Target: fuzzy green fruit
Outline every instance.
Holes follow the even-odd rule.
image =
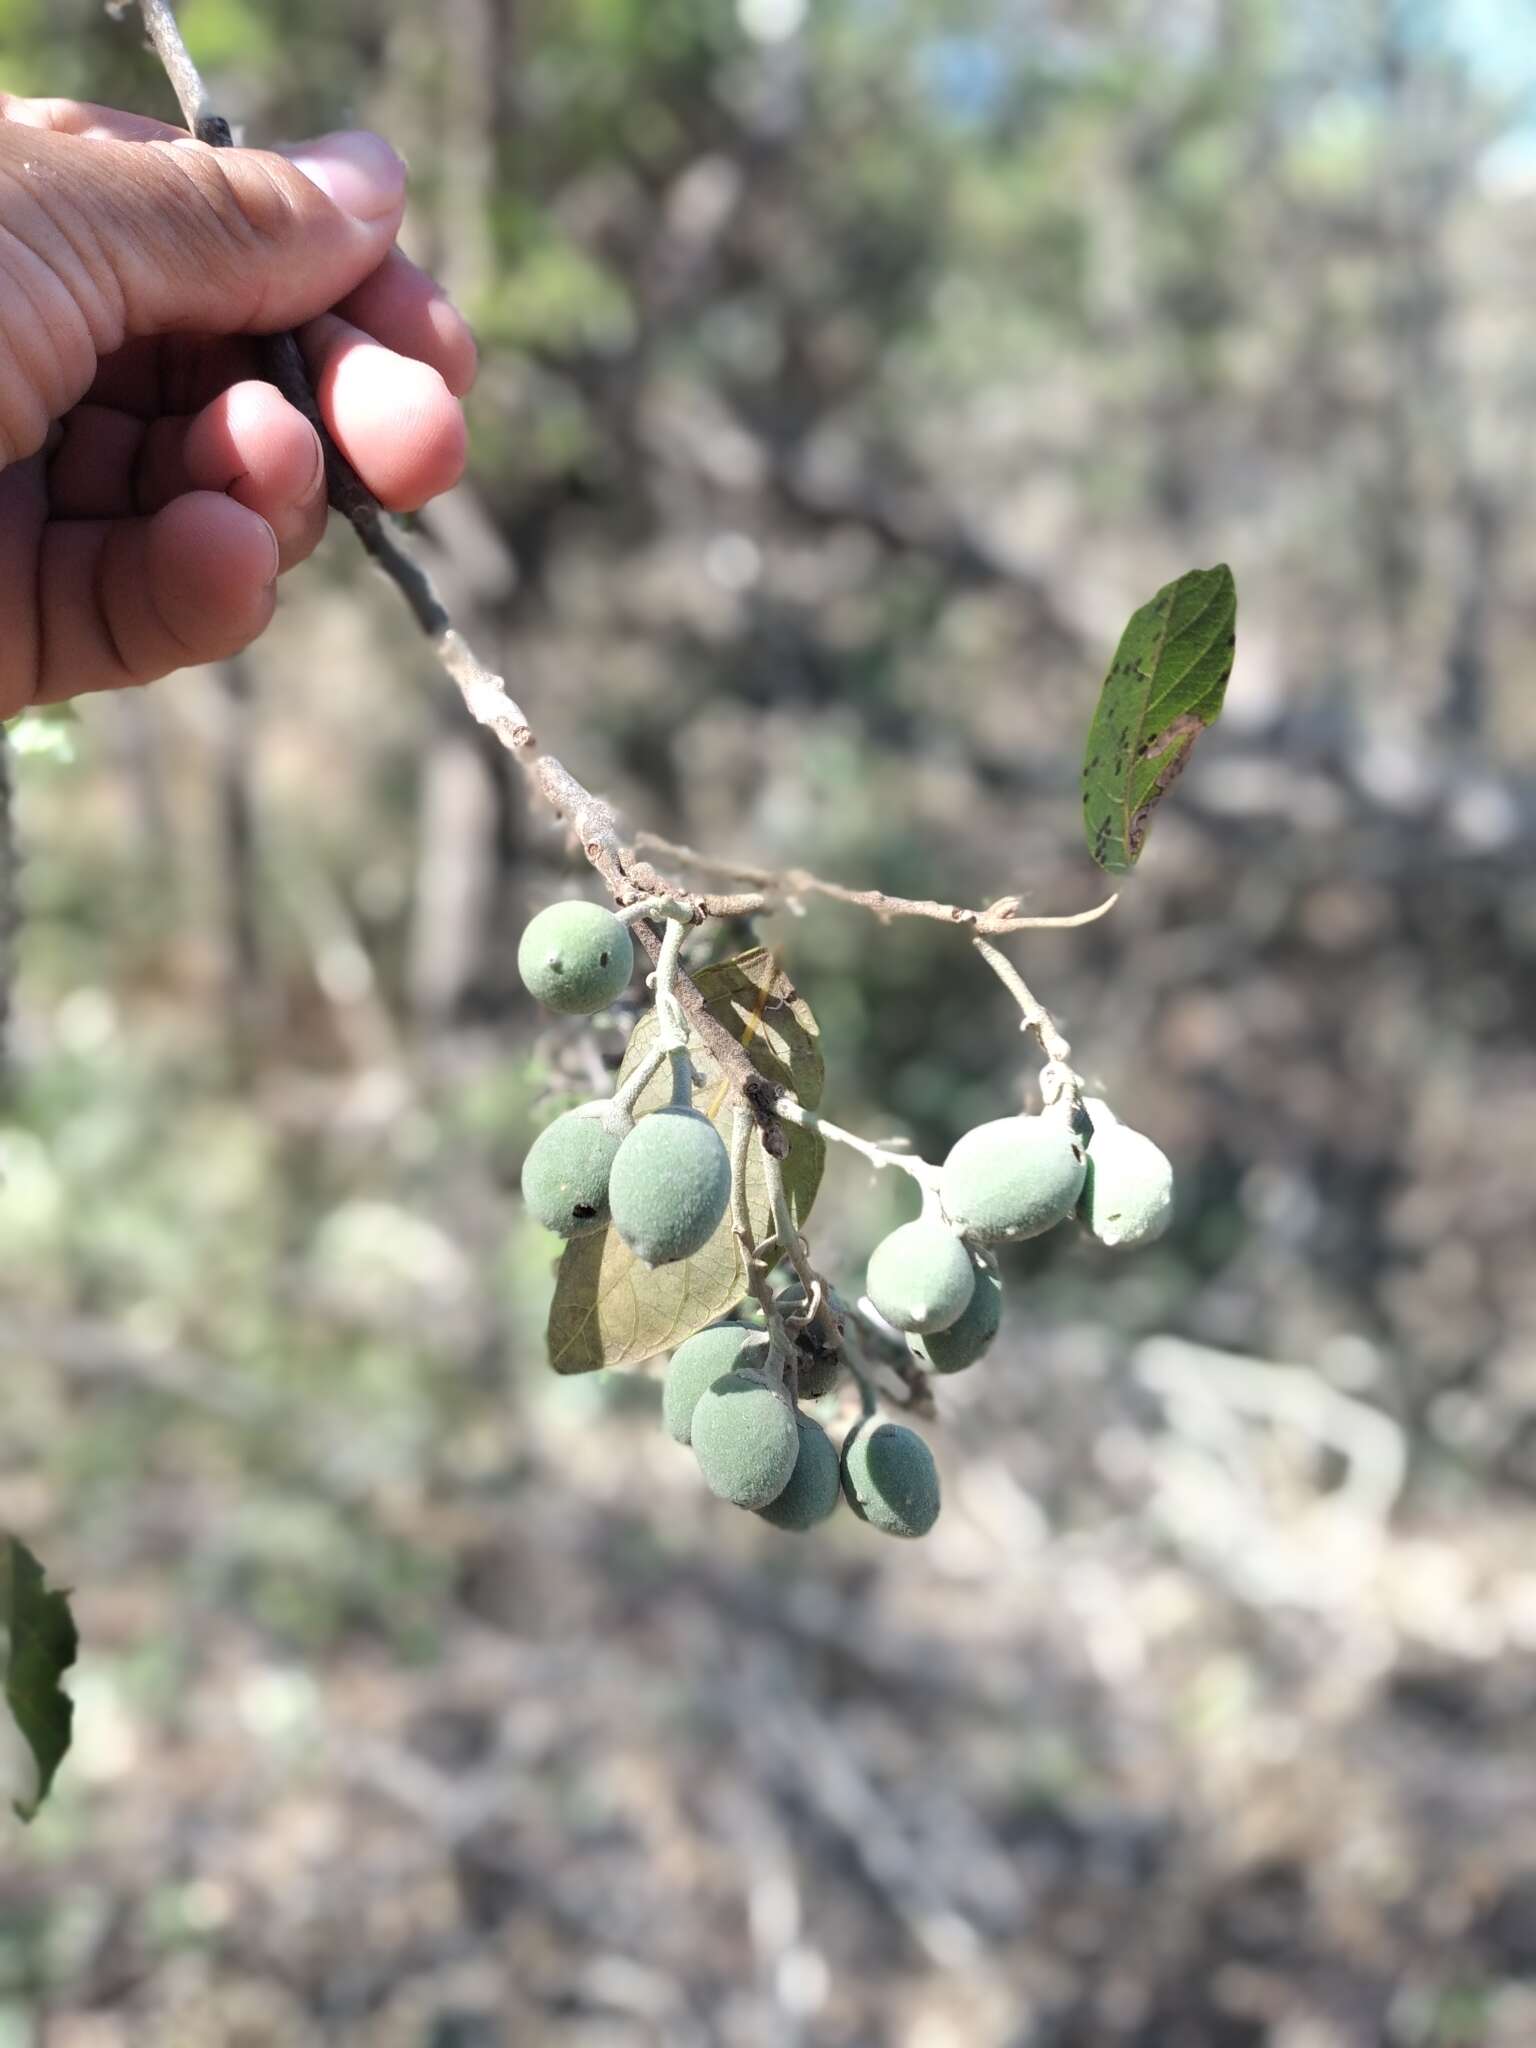
[[[784,1490],[794,1471],[801,1443],[794,1412],[789,1403],[754,1374],[733,1370],[716,1379],[699,1398],[691,1419],[691,1444],[706,1483],[716,1496],[748,1510],[764,1508]]]
[[[1087,1170],[1077,1208],[1078,1217],[1101,1243],[1115,1248],[1148,1244],[1163,1235],[1173,1218],[1173,1169],[1165,1154],[1147,1137],[1118,1121],[1104,1103],[1090,1098],[1083,1105],[1091,1129],[1087,1142]]]
[[[609,1217],[608,1187],[611,1168],[622,1138],[606,1129],[599,1114],[583,1108],[561,1115],[537,1136],[524,1159],[521,1178],[522,1197],[529,1211],[547,1228],[568,1239],[605,1228]]]
[[[969,1131],[957,1141],[943,1164],[940,1183],[940,1206],[955,1228],[976,1243],[1013,1242],[1041,1234],[1074,1212],[1086,1174],[1083,1145],[1064,1116],[1049,1113],[994,1120]]]
[[[977,1255],[974,1288],[968,1305],[956,1322],[941,1331],[909,1335],[906,1342],[912,1357],[925,1368],[939,1374],[951,1374],[965,1369],[977,1361],[990,1346],[1000,1326],[1002,1310],[1002,1284],[995,1262],[989,1254]]]
[[[805,1415],[795,1414],[799,1446],[793,1471],[782,1491],[766,1506],[757,1511],[763,1519],[781,1530],[806,1531],[832,1514],[842,1493],[838,1455],[826,1433]]]
[[[868,1416],[855,1426],[844,1442],[841,1463],[842,1488],[855,1514],[884,1533],[907,1538],[922,1537],[933,1527],[940,1509],[939,1479],[930,1449],[921,1436],[904,1426]]]
[[[716,1129],[699,1111],[668,1104],[643,1117],[622,1143],[612,1165],[609,1193],[612,1221],[623,1241],[646,1266],[658,1267],[691,1257],[710,1240],[725,1214],[730,1200],[730,1159]]]
[[[608,909],[586,900],[569,900],[550,905],[534,917],[522,934],[517,957],[519,975],[530,993],[552,1010],[565,1014],[590,1015],[612,1002],[627,986],[634,971],[634,949],[631,934]]]
[[[877,1245],[869,1260],[865,1286],[870,1300],[886,1321],[905,1333],[943,1330],[960,1319],[972,1296],[976,1277],[970,1253],[947,1224],[927,1215],[897,1228]]]
[[[682,1446],[690,1443],[693,1412],[704,1391],[716,1380],[759,1355],[766,1357],[767,1341],[765,1334],[738,1322],[726,1321],[709,1326],[685,1341],[672,1355],[664,1375],[662,1405],[663,1421],[668,1434]]]

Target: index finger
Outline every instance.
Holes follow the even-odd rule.
[[[146,142],[184,140],[186,129],[147,117],[94,104],[58,98],[28,98],[0,93],[0,120],[58,133],[98,140]]]

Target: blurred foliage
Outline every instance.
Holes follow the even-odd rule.
[[[577,884],[559,839],[471,740],[344,534],[287,585],[274,629],[238,668],[80,707],[72,764],[18,728],[28,921],[0,1154],[0,1515],[79,1595],[78,1748],[42,1818],[0,1870],[0,2034],[39,2048],[350,2045],[1029,2048],[1522,2048],[1534,2036],[1529,1726],[1536,1676],[1527,1524],[1536,1471],[1535,881],[1529,264],[1536,227],[1521,5],[883,0],[449,0],[315,6],[187,0],[183,19],[219,101],[258,143],[364,120],[391,134],[413,167],[407,243],[472,310],[482,340],[471,487],[418,522],[455,604],[573,766],[641,823],[702,848],[910,893],[1068,911],[1095,900],[1075,781],[1096,690],[1127,608],[1193,561],[1230,560],[1243,591],[1243,650],[1225,705],[1113,917],[1022,950],[1095,1086],[1176,1159],[1181,1210],[1167,1241],[1125,1262],[1055,1238],[1009,1252],[1014,1314],[977,1384],[944,1389],[944,1517],[920,1559],[845,1527],[817,1552],[703,1503],[659,1436],[647,1372],[556,1381],[539,1355],[555,1252],[512,1199],[523,1147],[546,1113],[609,1086],[633,1012],[596,1034],[533,1016],[510,969],[527,910]],[[820,1021],[836,1120],[935,1152],[1023,1098],[1015,1015],[953,931],[816,906],[760,924]],[[155,65],[91,0],[0,6],[1,85],[172,114]],[[842,1156],[817,1204],[817,1251],[847,1281],[909,1196]]]

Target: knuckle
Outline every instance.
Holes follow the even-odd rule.
[[[172,211],[168,225],[189,265],[201,265],[233,290],[255,293],[260,290],[261,260],[286,240],[297,212],[292,191],[273,167],[275,161],[255,152],[232,152],[189,141],[150,144],[164,166],[165,202]]]

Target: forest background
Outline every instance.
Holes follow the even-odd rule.
[[[1015,949],[1094,1081],[1177,1162],[1180,1217],[1159,1248],[1121,1259],[1059,1233],[1009,1255],[1012,1316],[993,1355],[940,1393],[944,1517],[924,1545],[884,1543],[851,1522],[796,1540],[718,1506],[657,1426],[655,1371],[560,1381],[542,1363],[553,1244],[518,1213],[520,1157],[573,1071],[596,1087],[616,1046],[551,1029],[514,983],[514,937],[531,909],[586,879],[465,719],[343,528],[285,588],[275,626],[248,658],[15,732],[25,870],[0,1186],[0,1516],[77,1592],[77,1744],[44,1816],[0,1853],[0,2045],[38,2048],[1483,2048],[1536,2039],[1536,1045],[1536,347],[1536,10],[1517,0],[1060,0],[185,0],[182,24],[220,105],[260,143],[362,122],[395,139],[413,169],[407,243],[469,311],[482,346],[469,483],[418,521],[445,587],[563,756],[637,823],[718,853],[923,895],[1074,911],[1103,891],[1082,843],[1075,774],[1100,679],[1127,611],[1188,566],[1231,561],[1241,597],[1230,697],[1110,917]],[[1026,1076],[1010,1002],[953,931],[817,903],[762,924],[821,1020],[836,1119],[938,1153],[968,1124],[1020,1106]],[[139,36],[83,0],[0,0],[0,86],[173,114]],[[849,1281],[902,1194],[841,1156],[817,1211],[818,1250]]]

